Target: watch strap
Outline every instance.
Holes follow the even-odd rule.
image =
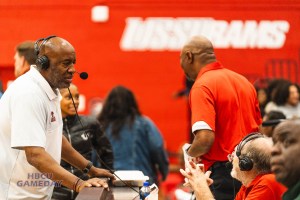
[[[94,164],[90,161],[89,161],[86,167],[82,170],[84,173],[88,173],[92,167],[93,165]]]

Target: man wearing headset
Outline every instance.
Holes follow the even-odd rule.
[[[85,187],[98,186],[108,187],[107,183],[100,179],[94,178],[84,181],[62,168],[59,163],[61,158],[86,173],[91,177],[96,176],[114,177],[106,170],[96,168],[87,160],[76,151],[72,147],[65,137],[62,137],[62,120],[59,99],[59,88],[66,88],[70,86],[75,70],[74,66],[76,59],[75,51],[73,47],[69,42],[62,38],[54,36],[49,37],[39,39],[35,44],[35,51],[38,57],[36,65],[32,65],[30,70],[11,84],[4,94],[0,101],[0,166],[0,200],[5,199],[50,199],[53,191],[53,187],[63,185],[78,192]]]
[[[232,166],[231,176],[241,182],[242,186],[236,196],[234,200],[259,200],[261,199],[276,200],[280,199],[286,188],[275,180],[275,176],[271,172],[270,164],[272,143],[269,139],[258,133],[254,133],[248,135],[240,142],[232,153],[228,157],[229,161],[232,162]],[[181,172],[188,180],[189,185],[194,189],[197,200],[210,200],[214,198],[207,185],[208,178],[199,167],[192,163],[191,166],[185,170],[181,170]]]

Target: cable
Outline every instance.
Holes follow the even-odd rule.
[[[192,191],[190,200],[193,200],[194,191]]]
[[[84,131],[84,135],[87,137],[91,147],[93,147],[93,146],[88,133],[86,133],[86,129],[83,125],[76,108],[74,100],[69,88],[68,89],[69,93],[75,110],[76,116],[81,125],[81,127],[82,127]],[[117,177],[122,183],[136,192],[139,193],[139,191],[138,191],[124,181],[117,175],[114,172],[111,168],[107,166],[103,160],[102,160],[98,154],[99,153],[96,153],[97,157],[101,164],[103,164],[110,172],[111,173]]]
[[[233,189],[233,197],[234,199],[236,195],[235,188],[234,178],[232,176]]]

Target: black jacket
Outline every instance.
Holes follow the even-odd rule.
[[[80,120],[75,116],[69,116],[63,119],[63,133],[64,135],[75,149],[88,160],[91,160],[92,148],[94,148],[102,160],[109,168],[113,169],[113,154],[111,145],[108,139],[103,132],[100,124],[94,117],[80,116]],[[72,191],[67,188],[62,186],[55,188],[51,199],[68,200],[74,199],[78,195]],[[88,176],[81,171],[62,160],[60,165],[75,175],[79,177],[84,180],[88,179]],[[107,169],[102,163],[100,167]],[[86,137],[89,136],[90,140]],[[82,126],[80,122],[80,121],[82,122]]]

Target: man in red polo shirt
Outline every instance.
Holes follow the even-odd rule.
[[[221,63],[217,61],[212,44],[209,40],[202,36],[192,38],[182,49],[180,57],[181,66],[187,77],[195,82],[190,92],[190,101],[192,128],[194,139],[190,147],[186,152],[189,157],[200,157],[204,165],[206,170],[212,170],[211,178],[215,181],[211,187],[215,197],[218,200],[234,199],[234,187],[238,192],[239,186],[234,186],[232,177],[230,175],[230,170],[225,168],[225,164],[227,160],[227,155],[231,153],[235,147],[244,136],[252,132],[258,131],[259,124],[261,123],[261,117],[255,89],[251,83],[244,77],[234,72],[223,67]]]
[[[252,133],[245,137],[228,157],[233,166],[231,173],[232,177],[238,180],[242,183],[242,186],[235,198],[235,200],[280,200],[286,189],[285,187],[275,180],[275,175],[271,173],[271,165],[270,165],[272,145],[272,141],[268,138],[259,133]],[[209,174],[208,172],[204,174],[202,170],[194,162],[190,162],[191,166],[184,170],[180,170],[182,174],[189,180],[189,186],[193,188],[196,195],[196,200],[210,200],[215,199],[208,187],[212,180],[208,178]]]

